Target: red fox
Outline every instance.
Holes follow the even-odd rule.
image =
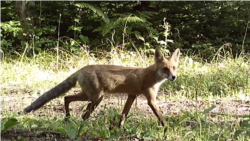
[[[84,67],[73,74],[61,83],[45,93],[37,99],[29,106],[24,109],[22,113],[25,114],[38,109],[46,103],[51,100],[65,93],[77,84],[75,83],[78,82],[82,90],[81,92],[76,95],[66,96],[64,98],[66,115],[66,119],[70,117],[69,104],[74,101],[89,101],[85,112],[82,116],[83,120],[88,119],[90,115],[103,99],[103,95],[106,93],[112,94],[113,93],[126,93],[128,97],[123,110],[119,124],[120,127],[123,126],[125,120],[135,99],[138,95],[143,94],[146,98],[150,107],[162,125],[165,126],[165,120],[160,111],[156,101],[156,98],[160,85],[166,80],[174,81],[177,78],[176,73],[180,54],[180,50],[178,49],[175,50],[171,57],[164,57],[159,49],[155,49],[155,63],[149,67],[143,68],[130,67],[126,67],[111,65],[89,65]]]

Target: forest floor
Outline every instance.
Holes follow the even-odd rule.
[[[160,108],[164,115],[167,116],[171,115],[177,117],[183,114],[182,110],[191,112],[192,111],[201,112],[210,107],[214,105],[215,107],[209,114],[209,120],[213,122],[218,122],[218,118],[216,118],[216,115],[220,115],[231,116],[230,120],[238,121],[242,119],[241,116],[244,115],[250,115],[250,101],[240,100],[190,100],[185,98],[176,100],[170,100],[162,98],[164,96],[164,92],[159,92],[157,101]],[[1,96],[1,109],[2,115],[8,113],[17,113],[27,106],[37,98],[26,93],[22,95],[16,95],[14,92],[14,88],[11,88],[13,92],[13,95]],[[46,134],[42,134],[38,136],[36,134],[37,131],[29,130],[30,131],[25,131],[13,129],[1,134],[1,139],[4,141],[16,139],[23,137],[29,140],[65,140],[65,137],[55,134],[49,136]],[[55,117],[64,116],[64,109],[63,98],[61,97],[51,101],[42,108],[34,112],[30,113],[38,117],[47,116],[51,116]],[[116,108],[121,113],[124,105],[126,101],[126,95],[119,94],[115,95],[105,95],[102,102],[91,115],[98,115],[103,108],[103,106]],[[143,113],[149,117],[156,118],[152,111],[148,105],[146,100],[143,95],[139,95],[132,107],[131,112],[135,116],[137,112]],[[72,116],[80,117],[82,113],[82,108],[84,104],[86,107],[86,102],[74,102],[70,105],[70,109],[72,112]],[[103,140],[100,138],[93,138],[83,137],[82,140]],[[76,93],[80,90],[76,88],[71,93]],[[129,140],[144,140],[135,137]],[[25,91],[25,89],[21,91]]]

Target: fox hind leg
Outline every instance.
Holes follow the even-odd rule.
[[[89,99],[87,95],[83,92],[83,91],[75,95],[65,96],[64,99],[65,107],[65,111],[66,115],[65,116],[65,120],[69,120],[68,119],[70,116],[69,105],[71,102],[78,101],[88,101],[88,99]]]
[[[93,100],[91,100],[87,106],[86,110],[83,112],[85,112],[82,116],[83,120],[85,120],[89,118],[91,113],[93,112],[95,108],[99,105],[103,98],[103,95]]]

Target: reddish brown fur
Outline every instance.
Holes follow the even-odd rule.
[[[117,93],[124,93],[128,94],[128,98],[124,108],[122,114],[120,122],[120,126],[122,126],[127,115],[130,109],[133,102],[138,95],[143,94],[147,99],[149,105],[163,126],[165,125],[165,120],[162,115],[156,102],[157,93],[161,84],[167,79],[172,81],[176,79],[176,73],[180,52],[178,48],[170,58],[164,58],[160,50],[156,49],[155,56],[155,63],[149,67],[145,68],[126,67],[111,65],[92,65],[86,66],[81,69],[72,75],[60,84],[44,94],[29,106],[24,109],[23,113],[27,113],[31,111],[39,108],[47,102],[60,95],[66,92],[75,85],[76,81],[78,82],[82,90],[79,94],[65,97],[65,103],[66,117],[70,116],[69,108],[69,104],[74,101],[90,101],[82,117],[84,120],[88,118],[93,110],[98,106],[102,99],[104,94],[108,93],[112,94]]]

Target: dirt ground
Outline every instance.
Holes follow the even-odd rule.
[[[241,115],[250,115],[250,101],[237,100],[219,101],[205,101],[201,100],[197,101],[193,100],[181,100],[176,101],[159,98],[165,94],[163,92],[159,92],[157,101],[160,108],[164,115],[178,115],[182,114],[181,109],[185,111],[202,111],[214,105],[217,106],[209,114],[220,114],[231,115],[237,117]],[[21,111],[32,102],[37,98],[37,95],[32,95],[28,93],[20,95],[14,94],[10,94],[1,96],[1,112],[3,116],[8,110],[8,113],[16,113]],[[34,114],[40,116],[47,116],[52,115],[54,116],[59,115],[64,116],[64,112],[63,97],[55,99],[48,103],[41,109],[38,110],[30,114]],[[108,107],[114,107],[118,109],[121,113],[124,105],[126,101],[127,96],[119,94],[120,95],[105,95],[105,96],[101,104],[97,107],[93,114],[98,114],[102,108],[100,105],[105,105]],[[29,137],[30,140],[51,140],[58,139],[58,135],[54,135],[53,137],[46,137],[46,135],[40,137],[36,137],[32,138],[36,133],[31,131],[28,133],[24,133],[10,130],[1,135],[2,140],[11,140],[10,136],[11,137],[16,137],[20,136]],[[135,102],[132,107],[131,112],[138,110],[143,113],[145,113],[154,117],[155,117],[152,111],[148,105],[146,100],[143,96],[139,96]],[[86,101],[83,105],[83,102],[74,102],[70,105],[72,113],[71,116],[81,117],[82,106],[86,105]],[[75,89],[69,93],[76,93],[80,90]],[[140,140],[135,138],[130,139],[133,140]],[[97,139],[88,139],[89,140],[99,140]],[[54,110],[47,110],[52,108]]]

